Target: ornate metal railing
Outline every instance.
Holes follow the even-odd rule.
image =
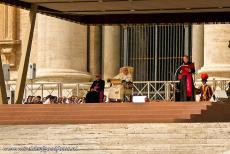
[[[86,82],[88,83],[74,83],[70,84],[64,83],[27,83],[26,86],[24,94],[24,98],[26,98],[30,95],[34,96],[38,96],[44,97],[48,95],[52,95],[60,97],[68,97],[73,96],[71,95],[82,97],[80,96],[85,96],[89,89],[91,84],[93,83],[90,82]],[[157,100],[172,101],[174,98],[175,83],[179,82],[177,81],[135,81],[133,84],[133,95],[138,96],[146,96],[151,100]],[[227,90],[229,87],[228,82],[229,84],[230,80],[211,80],[213,81],[208,81],[208,84],[212,86],[213,90],[219,89],[220,90]],[[14,91],[15,89],[15,84],[8,84],[7,87],[8,87],[8,91]],[[195,83],[195,86],[198,86],[202,83],[200,82],[199,81]],[[105,87],[105,94],[107,90],[108,92],[109,87]]]
[[[135,83],[134,81],[133,95],[142,95],[146,96],[151,100],[164,100],[169,101],[173,100],[174,96],[174,86],[177,81],[176,82],[170,81],[136,81]]]

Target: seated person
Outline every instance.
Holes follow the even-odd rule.
[[[119,79],[123,82],[132,82],[133,78],[132,80],[132,74],[129,72],[128,67],[123,67],[120,69],[120,73],[112,79]]]
[[[131,69],[132,69],[132,67],[122,67],[119,74],[112,79],[116,79],[120,80],[120,83],[114,84],[112,82],[112,85],[109,90],[109,96],[108,96],[110,101],[114,100],[117,101],[123,101],[125,100],[125,96],[129,95],[130,97],[132,94],[132,81],[133,81]],[[130,68],[130,70],[128,69]],[[131,102],[131,99],[130,100]]]
[[[52,95],[48,95],[45,99],[46,100],[42,103],[45,104],[51,104],[51,99]]]
[[[200,87],[201,88],[196,89],[197,93],[201,95],[200,97],[200,101],[210,101],[211,98],[213,94],[212,88],[210,86],[205,83],[207,83],[208,75],[209,74],[203,73],[201,74],[202,84]]]
[[[101,79],[101,76],[100,75],[96,75],[96,79],[93,83],[90,88],[90,92],[86,95],[86,103],[96,103],[103,102],[104,96],[104,91],[105,81]]]
[[[32,104],[33,100],[33,97],[35,96],[30,96],[30,94],[27,98],[26,102],[23,104]]]
[[[228,84],[228,89],[226,91],[227,96],[230,97],[230,81]]]
[[[36,104],[43,104],[41,100],[41,96],[37,96],[37,98],[36,96],[33,103]]]

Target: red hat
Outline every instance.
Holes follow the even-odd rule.
[[[209,76],[208,75],[207,73],[203,73],[199,76],[201,76],[201,79],[206,80],[207,80]]]

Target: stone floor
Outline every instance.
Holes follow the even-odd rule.
[[[167,123],[159,124],[156,123],[152,124],[90,124],[68,125],[0,125],[0,154],[22,153],[23,154],[45,153],[82,154],[139,154],[143,153],[164,154],[170,153],[171,154],[226,154],[230,153],[230,123],[177,123],[165,124]],[[42,148],[44,151],[29,151],[25,148]],[[52,151],[46,151],[49,147]],[[12,150],[12,147],[14,151],[5,151],[8,150]],[[71,147],[73,151],[69,151]],[[26,150],[20,152],[18,150]],[[61,151],[55,151],[56,150],[63,150]],[[66,149],[68,151],[62,151]]]

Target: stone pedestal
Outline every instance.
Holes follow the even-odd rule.
[[[54,81],[63,82],[85,82],[91,80],[91,75],[87,71],[87,27],[74,23],[72,23],[51,17],[43,15],[39,15],[37,21],[38,25],[37,58],[37,78],[41,81],[45,81],[56,82]]]
[[[193,25],[192,28],[192,60],[195,64],[195,68],[197,72],[202,66],[203,68],[204,62],[204,26],[203,24],[201,25]]]
[[[204,72],[208,73],[210,77],[221,78],[230,78],[230,50],[229,46],[230,34],[230,24],[217,24],[213,25],[209,24],[204,26],[204,67],[199,71],[201,72],[199,73]]]
[[[121,42],[120,33],[120,26],[104,26],[103,51],[104,54],[103,59],[103,75],[105,80],[106,80],[113,77],[119,73],[120,63],[120,40]]]

